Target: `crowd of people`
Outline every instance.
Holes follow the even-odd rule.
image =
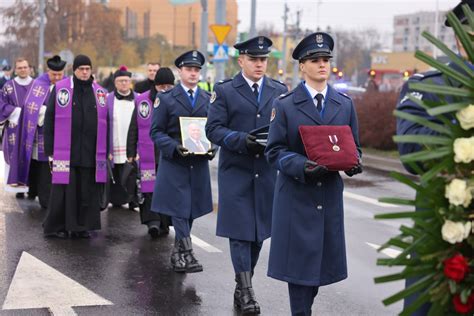
[[[235,274],[234,307],[245,314],[260,314],[260,309],[252,282],[262,245],[271,236],[268,276],[288,283],[290,306],[293,315],[309,315],[320,286],[331,284],[347,278],[343,209],[343,183],[339,170],[351,177],[362,172],[357,116],[351,98],[328,85],[334,41],[328,33],[318,32],[304,37],[294,49],[292,56],[298,62],[303,81],[289,93],[284,84],[265,75],[272,41],[263,35],[233,45],[239,53],[238,61],[241,71],[235,76],[212,85],[199,83],[201,66],[206,62],[204,55],[195,49],[176,57],[175,64],[179,78],[177,85],[172,69],[152,62],[148,64],[148,78],[132,89],[131,72],[122,66],[113,73],[113,91],[109,92],[94,80],[92,62],[88,56],[78,55],[74,58],[72,76],[64,77],[66,62],[55,56],[47,60],[47,72],[35,79],[31,78],[29,63],[25,58],[17,58],[14,65],[15,78],[5,77],[0,100],[0,123],[4,124],[2,148],[6,165],[5,188],[20,197],[37,198],[46,212],[43,224],[44,236],[48,238],[91,238],[91,232],[101,229],[100,212],[109,206],[139,208],[141,224],[146,225],[152,238],[168,235],[170,225],[174,225],[175,241],[170,257],[171,268],[178,273],[192,273],[204,270],[193,249],[191,232],[194,221],[213,211],[209,163],[219,151],[218,174],[219,200],[217,212],[216,234],[229,240],[230,255]],[[335,169],[312,160],[300,131],[301,126],[349,126],[358,161],[348,169]],[[183,139],[182,118],[205,119],[205,139],[196,123],[187,124],[188,139]],[[340,151],[338,138],[329,135],[330,151]],[[411,101],[401,97],[400,108]],[[407,124],[399,121],[399,131]],[[204,85],[214,90],[210,94]]]

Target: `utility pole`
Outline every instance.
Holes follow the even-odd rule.
[[[298,85],[299,81],[299,61],[294,59],[293,64],[293,71],[292,88],[294,88]],[[298,39],[300,36],[301,31],[300,29],[300,25],[301,9],[296,12],[296,26],[294,34],[295,43],[297,43]]]
[[[206,59],[206,61],[202,67],[201,72],[203,80],[206,80],[207,76],[207,69],[208,55],[207,51],[208,37],[208,13],[207,0],[201,0],[202,11],[201,14],[201,26],[200,45],[200,49],[201,53],[203,53]]]
[[[439,17],[439,0],[436,0],[436,4],[435,19],[434,28],[435,26],[434,35],[437,39],[438,37],[438,31],[439,27],[438,23]],[[433,58],[436,59],[437,57],[437,49],[435,45],[433,43]]]
[[[217,25],[222,25],[226,24],[226,0],[216,0],[216,16],[215,20]],[[223,80],[225,77],[225,62],[214,62],[215,67],[216,71],[216,76],[215,81]]]
[[[256,28],[256,0],[252,0],[251,3],[251,21],[249,33],[249,38],[252,38],[256,36],[257,35]]]
[[[284,24],[282,43],[282,75],[280,76],[280,80],[283,81],[286,73],[286,69],[287,63],[286,63],[287,37],[287,22],[289,9],[286,2],[285,1],[284,8],[284,14],[283,18]]]
[[[39,1],[40,7],[39,5],[40,15],[39,36],[38,66],[38,73],[39,75],[43,73],[44,48],[44,40],[45,18],[45,0],[41,0]]]

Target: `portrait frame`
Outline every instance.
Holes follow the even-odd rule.
[[[182,146],[189,150],[189,152],[197,155],[205,155],[211,147],[211,142],[207,139],[205,131],[205,126],[207,121],[207,117],[179,117],[180,124],[181,138],[181,142]]]

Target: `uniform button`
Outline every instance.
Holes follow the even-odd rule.
[[[257,114],[257,118],[260,118],[262,116],[259,114]]]
[[[257,154],[256,153],[255,158],[259,158],[260,156],[261,155]]]
[[[323,207],[320,205],[318,205],[317,208],[318,210],[322,210]]]
[[[255,178],[258,178],[259,176],[259,174],[255,174]]]
[[[190,169],[193,169],[193,166],[191,164]]]
[[[322,186],[322,183],[321,182],[317,182],[317,186],[320,187]]]
[[[299,180],[299,178],[298,177],[294,177],[295,180]]]

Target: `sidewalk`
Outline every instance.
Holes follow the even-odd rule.
[[[395,158],[384,157],[379,155],[363,153],[362,159],[364,167],[370,168],[382,171],[389,172],[395,171],[407,175],[412,175],[406,171],[399,159]]]

